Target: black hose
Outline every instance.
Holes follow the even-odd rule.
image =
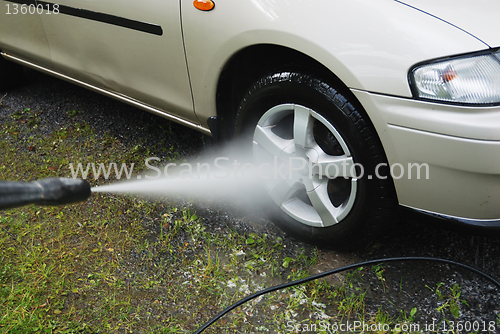
[[[487,274],[477,269],[467,265],[457,262],[445,259],[429,257],[394,257],[396,258],[377,259],[353,264],[321,273],[302,279],[286,283],[265,289],[252,294],[240,300],[222,311],[211,319],[197,330],[194,334],[198,334],[203,332],[207,328],[227,313],[239,306],[259,296],[275,291],[304,283],[330,275],[340,272],[364,266],[387,262],[414,261],[427,261],[444,263],[458,266],[473,272],[487,279],[500,289],[500,283]]]

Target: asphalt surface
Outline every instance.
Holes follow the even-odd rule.
[[[166,139],[166,145],[174,147],[182,159],[200,155],[205,149],[211,149],[210,140],[198,132],[127,105],[76,86],[37,72],[26,70],[23,85],[8,91],[0,91],[0,118],[26,108],[42,110],[44,128],[39,131],[50,133],[68,122],[67,111],[74,110],[83,111],[80,115],[97,133],[112,133],[124,141],[137,137],[143,138],[145,143],[153,147],[160,137]],[[500,313],[500,289],[484,279],[465,270],[435,263],[406,261],[401,263],[385,264],[384,283],[373,275],[368,275],[370,288],[366,297],[368,310],[375,312],[380,306],[397,313],[402,309],[409,310],[414,307],[418,308],[417,321],[422,324],[438,324],[443,318],[479,326],[479,332],[497,332],[499,326],[490,327],[492,322],[496,323]],[[390,234],[366,248],[348,253],[329,250],[320,250],[320,261],[312,271],[319,272],[355,262],[379,258],[407,256],[412,257],[419,256],[443,258],[466,264],[485,272],[500,282],[500,233],[490,231],[479,233],[473,230],[441,225],[438,221],[419,216],[411,216],[403,212],[400,218],[394,225]],[[215,230],[230,225],[241,230],[263,232],[283,236],[291,247],[302,247],[307,249],[312,247],[286,236],[265,219],[235,205],[215,204],[211,205],[200,205],[198,216],[202,217],[209,227]],[[438,311],[440,304],[432,290],[441,282],[448,288],[457,282],[462,288],[461,299],[466,300],[469,306],[462,306],[459,319],[454,319],[449,313]]]

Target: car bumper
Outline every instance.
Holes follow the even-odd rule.
[[[400,204],[415,209],[482,226],[498,225],[500,216],[500,107],[473,107],[455,106],[381,95],[357,90],[352,90],[371,118],[383,144],[389,163],[395,172],[393,177]],[[415,166],[421,166],[419,175]],[[408,167],[415,163],[413,169]]]

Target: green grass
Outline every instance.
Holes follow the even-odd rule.
[[[191,206],[131,197],[98,194],[83,203],[60,207],[36,207],[32,205],[0,212],[0,333],[190,333],[221,310],[248,294],[269,286],[309,276],[311,267],[318,261],[318,250],[288,249],[282,239],[259,233],[246,234],[231,228],[214,230],[207,227],[208,221],[196,213]],[[125,162],[139,167],[152,148],[137,140],[125,144],[111,134],[98,134],[79,117],[81,112],[74,110],[66,111],[70,123],[48,134],[43,132],[42,110],[24,109],[0,120],[1,142],[0,180],[28,181],[49,177],[71,177],[69,163]],[[394,324],[413,320],[417,309],[402,310],[400,314],[390,315],[381,309],[375,314],[365,313],[365,294],[364,275],[370,271],[366,268],[346,274],[341,285],[330,285],[326,280],[319,280],[270,294],[242,306],[220,320],[208,331],[213,333],[282,332],[350,320],[362,320],[368,323]],[[450,301],[441,311],[453,310],[459,299],[459,289],[454,289],[448,297]],[[385,282],[382,266],[372,268],[383,286]],[[180,155],[170,146],[163,154],[173,160]],[[93,184],[106,184],[106,179],[90,180]]]

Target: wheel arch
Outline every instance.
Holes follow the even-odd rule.
[[[234,117],[242,98],[251,85],[262,77],[276,71],[302,71],[316,76],[332,84],[357,108],[363,112],[369,121],[369,117],[361,104],[345,83],[333,72],[319,61],[304,53],[288,47],[274,44],[256,44],[242,49],[233,55],[226,63],[221,72],[217,83],[216,98],[216,107],[218,122],[218,141],[233,137],[232,129],[234,124]],[[371,122],[372,127],[376,130]]]
[[[364,115],[363,119],[377,136],[376,140],[381,148],[384,160],[388,161],[386,153],[376,128],[362,104],[341,79],[327,67],[315,59],[304,53],[288,47],[272,44],[258,44],[244,48],[232,56],[224,66],[218,79],[216,98],[217,122],[217,140],[222,141],[233,138],[236,112],[243,97],[252,84],[264,76],[273,72],[282,71],[302,71],[314,75],[331,84],[360,112]],[[391,192],[398,198],[393,181]]]

